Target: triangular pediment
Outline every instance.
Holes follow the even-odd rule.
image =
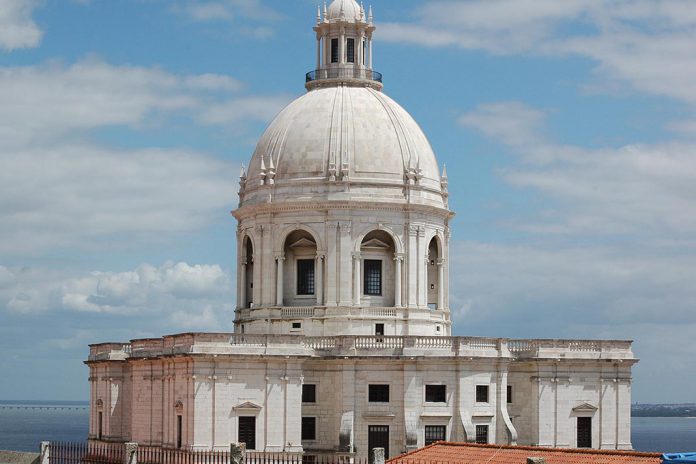
[[[593,412],[599,409],[595,406],[589,403],[585,402],[579,402],[573,409],[573,411],[578,412]]]
[[[313,241],[307,238],[303,237],[298,240],[289,246],[293,248],[298,247],[315,247],[316,243]]]
[[[385,249],[391,247],[388,244],[376,238],[373,238],[369,240],[362,243],[361,248],[368,248]]]
[[[236,410],[256,411],[260,411],[262,408],[261,406],[255,403],[248,401],[244,402],[232,408]]]

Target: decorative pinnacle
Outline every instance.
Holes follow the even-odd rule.
[[[365,12],[364,7],[362,1],[360,3],[360,20],[364,22],[365,20]]]
[[[368,23],[371,24],[373,23],[373,16],[372,7],[370,4],[369,8],[368,19]]]
[[[242,163],[240,171],[240,177],[239,175],[240,180],[245,180],[247,176],[246,173],[244,164]]]
[[[320,6],[318,3],[317,8],[317,18],[316,16],[317,23],[320,23],[321,21],[321,13]]]
[[[323,13],[324,21],[327,21],[328,17],[327,5],[326,1],[324,1],[323,6]]]
[[[447,164],[443,164],[443,168],[441,178],[441,180],[446,182],[448,178],[447,176],[446,165]]]

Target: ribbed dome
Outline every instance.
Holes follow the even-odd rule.
[[[434,154],[426,137],[416,122],[401,106],[381,92],[368,87],[339,85],[312,90],[289,104],[271,123],[259,141],[249,166],[247,177],[247,192],[259,185],[258,179],[262,178],[262,169],[275,169],[274,182],[277,187],[289,183],[314,181],[327,184],[334,167],[340,180],[345,173],[352,183],[388,184],[392,187],[403,185],[409,168],[418,172],[418,184],[432,193],[438,206],[444,204],[440,195],[440,174]]]
[[[341,15],[341,10],[343,10],[346,20],[355,20],[360,19],[361,7],[355,0],[334,0],[330,5],[328,9],[328,19],[339,19]]]

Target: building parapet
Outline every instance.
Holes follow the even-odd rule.
[[[90,345],[89,362],[152,358],[164,356],[216,354],[221,355],[248,355],[314,357],[422,357],[499,358],[523,361],[527,359],[572,360],[595,359],[635,361],[631,347],[632,341],[623,340],[514,339],[454,336],[367,336],[357,335],[310,337],[295,335],[217,333],[184,333],[164,337],[133,340],[129,343],[106,343]]]

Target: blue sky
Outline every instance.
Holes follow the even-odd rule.
[[[376,25],[373,66],[385,76],[385,92],[402,104],[423,127],[441,163],[447,163],[451,206],[456,212],[451,258],[454,334],[513,337],[634,339],[640,363],[634,370],[633,401],[694,402],[696,318],[696,48],[696,10],[689,0],[547,0],[373,1]],[[0,351],[0,399],[86,399],[86,344],[195,330],[231,331],[233,317],[235,222],[228,212],[235,207],[240,163],[247,162],[264,127],[283,106],[303,92],[304,73],[314,68],[315,0],[104,0],[62,1],[0,0]]]

